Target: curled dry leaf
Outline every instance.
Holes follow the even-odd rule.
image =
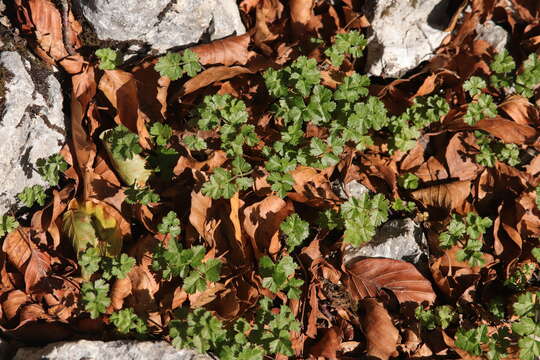
[[[323,335],[320,341],[310,348],[310,352],[312,356],[319,357],[323,357],[327,359],[337,359],[337,352],[341,347],[343,332],[339,327],[335,326],[328,329],[323,329]]]
[[[387,360],[395,353],[399,337],[399,332],[393,324],[390,316],[388,312],[380,302],[375,299],[367,298],[361,301],[359,305],[360,310],[363,316],[360,317],[361,327],[367,341],[367,353],[368,355],[381,360]]]
[[[414,199],[422,202],[424,206],[429,207],[440,208],[449,210],[454,209],[458,210],[464,208],[466,200],[471,191],[471,181],[459,181],[446,184],[437,185],[414,191],[411,194]]]
[[[450,140],[445,151],[447,165],[450,177],[458,179],[462,181],[471,180],[475,179],[482,170],[482,167],[476,163],[474,155],[470,151],[473,147],[475,142],[473,133],[456,133]]]
[[[210,43],[196,46],[190,49],[198,55],[200,63],[204,65],[215,64],[222,64],[227,66],[235,64],[245,65],[248,61],[250,54],[248,48],[250,41],[250,35],[247,33],[242,35],[230,37],[223,39],[214,41]]]
[[[29,299],[25,292],[18,290],[13,290],[8,293],[5,299],[2,303],[2,311],[5,316],[9,320],[13,319],[17,314],[21,306],[29,301]]]
[[[83,176],[83,179],[88,177],[87,173],[92,166],[96,153],[96,146],[90,137],[86,132],[83,123],[88,106],[90,102],[95,95],[97,86],[95,80],[94,68],[88,65],[83,72],[72,77],[71,115],[71,136],[67,138],[70,142],[75,167],[79,176]],[[76,179],[76,183],[79,184],[79,179]]]
[[[139,91],[137,81],[133,74],[120,70],[106,70],[99,83],[99,88],[104,94],[117,111],[115,118],[115,123],[124,125],[131,131],[139,135],[139,141],[142,147],[148,149],[150,148],[150,137],[145,124],[147,120],[146,116],[140,109],[138,93]]]
[[[429,281],[411,264],[405,261],[383,258],[369,258],[351,263],[347,265],[346,270],[349,277],[346,283],[351,295],[358,300],[368,297],[375,297],[380,294],[383,289],[392,291],[400,303],[409,301],[419,303],[433,303],[436,297]]]
[[[25,26],[28,30],[32,29],[37,41],[39,47],[36,49],[39,55],[46,61],[53,65],[55,61],[63,59],[69,55],[64,43],[63,20],[60,12],[55,6],[53,1],[47,0],[32,0],[25,2],[18,0],[15,2],[19,6],[19,10],[24,14]],[[82,30],[80,24],[71,16],[68,23],[70,30],[65,32],[68,36],[67,41],[76,48],[80,47],[81,43],[77,36]]]
[[[276,196],[269,196],[263,200],[244,209],[244,228],[251,242],[256,254],[267,251],[274,255],[280,249],[279,236],[279,226],[285,218],[293,212],[292,204]]]
[[[481,120],[476,124],[476,128],[483,130],[500,139],[507,143],[522,144],[532,144],[536,142],[538,137],[538,133],[536,129],[528,125],[520,124],[510,120],[499,117]]]
[[[322,172],[310,167],[302,166],[298,166],[291,174],[295,182],[293,186],[294,192],[288,193],[290,198],[295,201],[308,204],[314,206],[319,206],[328,202],[332,203],[340,200],[339,198],[334,192],[328,177],[334,168],[329,168]]]
[[[200,73],[183,84],[179,91],[172,96],[172,101],[175,101],[181,97],[194,92],[215,82],[229,79],[241,74],[253,73],[253,71],[246,67],[238,66],[215,66],[217,67],[212,67]]]
[[[540,120],[540,116],[538,108],[528,101],[528,99],[518,95],[513,95],[498,106],[503,111],[513,120],[518,124],[527,125],[538,125]]]
[[[15,267],[19,272],[24,273],[24,267],[31,255],[31,250],[32,246],[36,246],[29,239],[29,228],[20,228],[15,231],[10,232],[4,240],[2,246],[2,251],[6,254],[8,259]]]

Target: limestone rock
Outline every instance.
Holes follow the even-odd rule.
[[[482,24],[478,24],[476,28],[476,32],[477,34],[475,38],[477,40],[483,40],[487,42],[494,48],[496,52],[501,52],[505,47],[507,43],[508,39],[508,33],[502,26],[496,25],[493,21],[489,20]]]
[[[369,193],[369,189],[358,181],[354,180],[348,183],[347,183],[345,187],[350,197],[358,198],[364,194]]]
[[[93,26],[97,36],[103,40],[110,39],[120,41],[128,41],[133,40],[145,42],[161,52],[173,47],[188,45],[197,43],[206,36],[213,40],[225,37],[235,33],[239,35],[245,33],[245,28],[241,21],[238,8],[235,0],[148,0],[144,1],[136,0],[76,0],[75,2],[80,8],[84,16]]]
[[[444,31],[451,17],[447,12],[449,0],[379,0],[366,2],[366,12],[371,23],[372,34],[368,38],[366,69],[369,75],[388,77],[400,77],[417,66],[423,61],[430,59],[441,42],[448,34]]]
[[[0,90],[5,93],[0,98],[0,129],[3,139],[0,143],[0,177],[2,181],[0,187],[0,215],[5,212],[16,203],[15,196],[26,187],[38,184],[45,184],[41,177],[33,168],[37,159],[47,157],[59,151],[65,139],[65,129],[62,92],[60,84],[51,71],[41,68],[33,68],[28,60],[22,58],[17,52],[5,51],[0,54]]]
[[[416,224],[413,220],[409,218],[403,219],[395,219],[387,222],[380,227],[372,240],[361,247],[348,246],[344,252],[343,264],[346,264],[360,257],[381,257],[407,261],[417,265],[422,261],[427,260],[427,240],[420,226]]]
[[[210,360],[210,357],[187,350],[178,350],[164,341],[160,342],[122,340],[109,342],[81,340],[74,342],[62,342],[50,344],[43,348],[22,348],[18,350],[13,360],[97,360],[105,359],[110,360]]]

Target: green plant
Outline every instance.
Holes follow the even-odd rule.
[[[286,242],[288,246],[288,251],[291,252],[293,251],[295,247],[300,246],[305,239],[309,236],[309,223],[301,219],[298,214],[293,214],[289,216],[281,223],[280,228],[282,232],[286,237]]]
[[[151,188],[147,187],[143,187],[141,188],[136,185],[132,185],[125,190],[126,197],[125,201],[129,204],[134,204],[147,205],[151,203],[157,203],[160,199],[159,195],[154,192]]]
[[[145,322],[136,314],[132,308],[126,308],[112,313],[110,317],[110,321],[116,328],[120,333],[126,334],[132,331],[134,331],[139,334],[145,334],[148,330]]]
[[[535,259],[537,263],[540,263],[540,247],[539,249],[538,247],[533,249],[532,248],[531,253]]]
[[[81,266],[81,271],[83,278],[88,279],[95,273],[100,270],[101,255],[100,250],[94,247],[90,247],[84,252],[80,256],[78,261],[80,268]]]
[[[540,84],[540,60],[535,53],[531,53],[527,59],[523,64],[523,71],[518,75],[516,77],[514,86],[516,90],[516,92],[527,98],[533,97],[535,88]]]
[[[150,130],[150,134],[154,137],[156,144],[160,146],[165,146],[168,142],[172,135],[173,134],[172,129],[169,125],[157,122],[152,125],[152,126]]]
[[[98,49],[95,53],[100,60],[99,65],[100,70],[112,70],[116,69],[116,67],[122,63],[122,58],[121,54],[117,51],[113,50],[110,48],[104,48],[102,49]]]
[[[386,221],[388,217],[389,203],[387,199],[381,194],[374,195],[373,197],[366,193],[358,197],[351,197],[348,201],[341,205],[341,213],[345,226],[344,241],[356,246],[370,241],[375,234],[376,228]]]
[[[411,173],[407,173],[399,177],[398,182],[399,185],[405,189],[414,190],[418,188],[419,184],[419,178],[415,175]]]
[[[332,230],[339,228],[341,229],[344,226],[342,217],[341,217],[339,212],[332,209],[327,209],[319,213],[319,218],[317,219],[317,223],[320,227],[325,229]]]
[[[17,197],[24,205],[28,207],[32,207],[36,202],[42,207],[45,203],[46,198],[47,196],[44,187],[41,185],[35,185],[24,188],[22,192],[17,195]]]
[[[188,148],[192,151],[198,151],[206,149],[207,147],[205,140],[195,135],[188,135],[183,138],[183,141]]]
[[[425,309],[420,304],[415,310],[415,316],[420,322],[423,327],[428,330],[433,330],[438,327],[445,329],[456,319],[456,314],[452,307],[448,305],[439,306],[433,309]]]
[[[503,49],[500,53],[496,54],[493,61],[490,65],[490,69],[491,69],[493,73],[490,77],[490,84],[496,88],[510,87],[512,83],[511,75],[515,68],[515,62],[506,49]]]
[[[105,140],[111,144],[112,154],[116,157],[121,160],[125,160],[132,159],[134,155],[142,153],[142,148],[139,143],[139,138],[137,134],[131,132],[128,128],[123,125],[119,125],[110,131],[106,133]]]
[[[37,160],[36,164],[38,172],[49,185],[54,186],[58,185],[60,177],[60,173],[66,171],[68,168],[68,164],[60,154],[54,154],[46,159],[42,158]]]
[[[486,325],[481,325],[480,327],[467,330],[461,328],[457,330],[455,341],[455,345],[460,348],[466,351],[472,355],[479,356],[483,353],[481,348],[481,344],[487,343],[489,338],[487,333],[488,329]]]
[[[123,253],[118,257],[104,257],[101,262],[102,276],[105,280],[111,280],[114,276],[118,279],[122,279],[126,278],[128,274],[135,265],[136,261],[133,257],[131,257],[124,253]]]
[[[184,308],[177,312],[176,318],[169,323],[169,332],[173,345],[178,348],[195,349],[200,352],[211,352],[217,355],[222,360],[261,360],[266,356],[277,354],[288,356],[294,355],[290,333],[294,331],[300,331],[300,323],[296,320],[289,307],[282,305],[277,312],[270,308],[272,301],[265,297],[260,300],[256,315],[251,323],[242,318],[235,321],[227,330],[223,324],[207,310],[199,308],[190,312]]]
[[[512,323],[512,332],[520,336],[518,342],[520,359],[525,360],[532,360],[537,359],[540,355],[540,340],[538,337],[540,334],[540,324],[538,320],[540,315],[540,308],[539,299],[540,293],[536,293],[526,292],[528,293],[521,294],[513,305],[514,313],[521,318],[516,322]]]
[[[15,218],[15,217],[8,215],[4,215],[0,216],[0,238],[1,238],[8,234],[19,226],[19,224]]]
[[[215,282],[220,279],[220,275],[222,262],[218,259],[208,259],[203,263],[207,250],[202,246],[196,246],[186,249],[181,248],[174,238],[170,238],[167,249],[162,246],[157,248],[153,256],[152,268],[157,271],[162,271],[163,278],[169,280],[174,277],[178,277],[182,278],[184,282],[183,287],[186,292],[190,294],[203,291],[207,288],[207,282]]]
[[[135,259],[124,253],[117,257],[113,257],[103,256],[98,248],[90,247],[80,256],[79,261],[83,278],[88,279],[95,273],[100,270],[102,271],[102,278],[109,281],[114,277],[118,279],[124,279],[136,263]]]
[[[410,201],[405,201],[399,198],[397,198],[392,202],[391,207],[394,211],[402,211],[411,212],[415,210],[416,209],[416,205],[414,202]]]
[[[160,233],[165,235],[169,234],[172,239],[176,239],[180,235],[181,231],[180,221],[177,216],[177,214],[173,211],[169,211],[158,226],[157,229]]]
[[[465,81],[463,85],[463,89],[467,91],[471,97],[478,95],[483,91],[481,90],[487,87],[487,86],[486,82],[481,78],[477,76],[472,76],[467,80]]]
[[[486,94],[481,94],[476,97],[474,101],[468,104],[467,111],[463,119],[469,125],[473,126],[479,121],[485,118],[497,117],[497,106],[493,100],[493,96]]]
[[[329,57],[333,65],[337,67],[340,67],[346,55],[351,55],[354,59],[359,58],[363,55],[363,49],[367,46],[367,41],[361,33],[357,31],[350,31],[345,33],[337,34],[333,45],[324,51],[325,55]]]
[[[160,57],[155,66],[156,71],[158,71],[161,76],[167,77],[173,81],[181,78],[185,73],[192,77],[196,75],[202,68],[199,62],[198,55],[187,48],[181,55],[178,53],[168,53],[164,56]]]
[[[303,280],[294,278],[295,271],[298,266],[290,256],[283,256],[279,262],[275,263],[267,256],[264,256],[259,259],[259,272],[262,278],[262,285],[274,293],[286,290],[287,298],[298,299],[301,293],[300,287],[303,283]]]
[[[492,220],[487,217],[483,218],[474,213],[470,212],[464,218],[456,214],[452,214],[452,219],[446,231],[440,234],[439,239],[439,245],[444,249],[448,249],[458,244],[462,247],[456,254],[456,258],[460,261],[466,261],[472,266],[482,266],[484,263],[483,254],[480,250],[483,248],[482,236],[492,224]]]
[[[108,296],[109,288],[109,284],[102,279],[95,280],[97,281],[83,283],[81,287],[82,301],[86,311],[89,312],[92,319],[95,319],[105,312],[111,301]]]
[[[231,198],[236,192],[247,189],[253,185],[253,179],[249,176],[251,172],[251,165],[241,157],[236,157],[232,162],[232,172],[222,168],[216,168],[210,177],[209,181],[204,184],[202,188],[202,193],[214,199],[224,198],[227,199]]]
[[[505,285],[515,290],[519,291],[524,289],[528,282],[531,278],[537,266],[533,263],[524,263],[517,267],[510,276],[504,281],[504,285]]]

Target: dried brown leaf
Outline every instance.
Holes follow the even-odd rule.
[[[398,260],[383,258],[368,258],[347,265],[346,271],[350,277],[346,282],[352,296],[356,299],[360,300],[367,297],[374,297],[380,294],[383,289],[391,290],[393,292],[400,303],[410,301],[418,303],[426,302],[433,303],[436,297],[429,281],[425,279],[413,265],[407,262]]]
[[[463,208],[465,206],[465,202],[471,191],[471,181],[458,181],[452,183],[437,185],[415,191],[411,193],[414,199],[420,201],[427,207],[431,207],[447,209],[449,211]]]
[[[368,355],[381,360],[387,360],[395,353],[398,342],[399,333],[393,324],[392,320],[388,312],[380,302],[375,299],[367,298],[361,301],[359,305],[361,313],[365,315],[360,317],[362,329],[367,341],[367,353]]]
[[[204,65],[222,64],[228,66],[235,64],[245,65],[248,61],[250,57],[250,52],[247,50],[250,42],[250,35],[247,33],[239,36],[234,36],[219,40],[214,41],[210,43],[196,46],[190,49],[198,55],[200,63]]]

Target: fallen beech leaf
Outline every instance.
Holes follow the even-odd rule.
[[[120,310],[123,306],[124,300],[127,296],[131,294],[132,288],[131,281],[129,277],[121,279],[116,279],[112,287],[111,292],[111,304],[115,310]]]
[[[502,139],[505,143],[526,144],[532,144],[538,139],[538,132],[532,127],[514,122],[503,118],[493,118],[491,119],[483,119],[476,124],[476,128],[489,132],[492,135]]]
[[[334,327],[327,329],[323,329],[323,335],[320,341],[319,341],[314,345],[310,348],[310,354],[316,357],[323,357],[329,359],[337,359],[337,352],[340,348],[343,334],[342,330],[338,327],[334,326]]]
[[[289,6],[293,33],[296,38],[300,38],[307,29],[306,28],[313,15],[313,0],[289,0]]]
[[[427,182],[443,180],[448,178],[448,174],[445,168],[437,158],[432,156],[418,168],[414,174],[421,180],[424,182]]]
[[[253,73],[253,71],[248,68],[240,66],[215,66],[217,67],[212,67],[200,73],[186,82],[178,92],[172,96],[173,101],[174,101],[181,97],[196,91],[217,81],[229,79],[241,74]]]
[[[446,184],[437,185],[415,191],[411,193],[413,198],[421,202],[427,207],[433,207],[446,209],[447,211],[451,211],[453,209],[460,209],[464,207],[465,202],[471,191],[471,181],[459,181]]]
[[[69,210],[63,215],[63,230],[72,241],[75,250],[78,256],[89,247],[99,247],[103,255],[112,256],[117,256],[120,252],[122,248],[122,233],[120,229],[119,223],[116,218],[112,216],[111,209],[107,209],[105,204],[94,203],[93,201],[87,201],[84,203],[80,203],[74,198],[68,206]]]
[[[242,35],[230,37],[223,39],[214,41],[208,44],[204,44],[196,46],[190,49],[198,55],[200,63],[204,65],[215,64],[222,64],[228,66],[236,63],[238,64],[245,65],[249,59],[250,55],[248,48],[250,41],[250,35],[247,33]]]
[[[27,292],[30,293],[32,288],[36,285],[43,279],[47,276],[51,269],[51,259],[50,255],[40,250],[36,247],[31,247],[31,254],[28,262],[25,269],[24,274],[25,283]]]
[[[131,289],[131,295],[126,298],[126,300],[131,307],[133,307],[137,314],[148,314],[150,319],[160,325],[161,321],[159,314],[157,312],[158,308],[156,302],[155,295],[159,288],[159,286],[151,272],[146,268],[138,265],[133,267],[128,276],[131,281],[132,288]]]
[[[30,257],[31,255],[31,247],[36,245],[30,241],[29,236],[29,229],[20,227],[15,231],[10,232],[4,240],[2,246],[2,251],[6,254],[8,259],[15,267],[19,272],[24,273],[24,266]]]
[[[355,299],[360,300],[367,297],[374,297],[380,294],[381,290],[386,289],[392,291],[400,303],[410,301],[418,303],[426,302],[431,304],[435,301],[436,295],[433,290],[429,281],[425,279],[413,265],[407,262],[398,260],[383,258],[368,258],[347,265],[346,270],[350,277],[346,282],[351,294]]]
[[[381,303],[375,299],[369,298],[365,298],[359,304],[360,311],[363,315],[360,319],[362,329],[367,341],[367,353],[368,355],[381,360],[387,360],[395,353],[398,342],[399,333],[393,324],[390,316],[387,311]]]
[[[272,245],[279,241],[278,238],[279,227],[283,220],[293,211],[291,204],[276,196],[269,196],[263,200],[244,209],[244,228],[251,241],[256,254],[267,251],[273,250],[272,254],[276,253],[279,249]]]
[[[518,95],[514,95],[509,98],[499,105],[499,108],[503,110],[514,121],[519,124],[526,125],[530,125],[534,126],[539,124],[540,119],[539,110],[525,98]]]
[[[28,297],[23,291],[19,290],[13,290],[7,294],[6,299],[2,303],[2,309],[4,314],[8,320],[13,319],[17,314],[21,306],[29,301]]]
[[[131,131],[139,135],[139,141],[142,147],[148,149],[150,148],[150,140],[148,131],[145,124],[148,119],[142,112],[139,107],[138,87],[138,83],[133,74],[119,70],[106,70],[104,75],[101,79],[98,87],[104,94],[117,111],[115,118],[115,123],[125,125]]]
[[[447,165],[451,178],[457,178],[462,181],[475,179],[480,172],[482,171],[483,167],[477,164],[475,158],[474,154],[471,154],[471,150],[475,143],[475,139],[473,133],[456,133],[450,140],[445,151]]]
[[[17,1],[20,10],[25,12],[30,19],[26,20],[31,23],[26,25],[31,26],[39,47],[38,54],[51,64],[64,58],[69,55],[64,43],[63,22],[61,14],[52,1],[48,0],[31,0],[26,3],[23,10],[22,1]],[[76,48],[80,47],[81,43],[77,36],[82,30],[80,25],[73,17],[71,14],[68,24],[70,29],[67,41]]]
[[[67,138],[71,143],[73,150],[72,154],[74,162],[74,166],[77,170],[78,176],[88,177],[87,173],[92,166],[96,153],[96,146],[90,137],[86,132],[83,122],[88,105],[96,93],[96,87],[94,71],[93,67],[89,66],[80,74],[74,75],[72,79],[71,110],[71,136]],[[77,186],[79,179],[76,179]]]

